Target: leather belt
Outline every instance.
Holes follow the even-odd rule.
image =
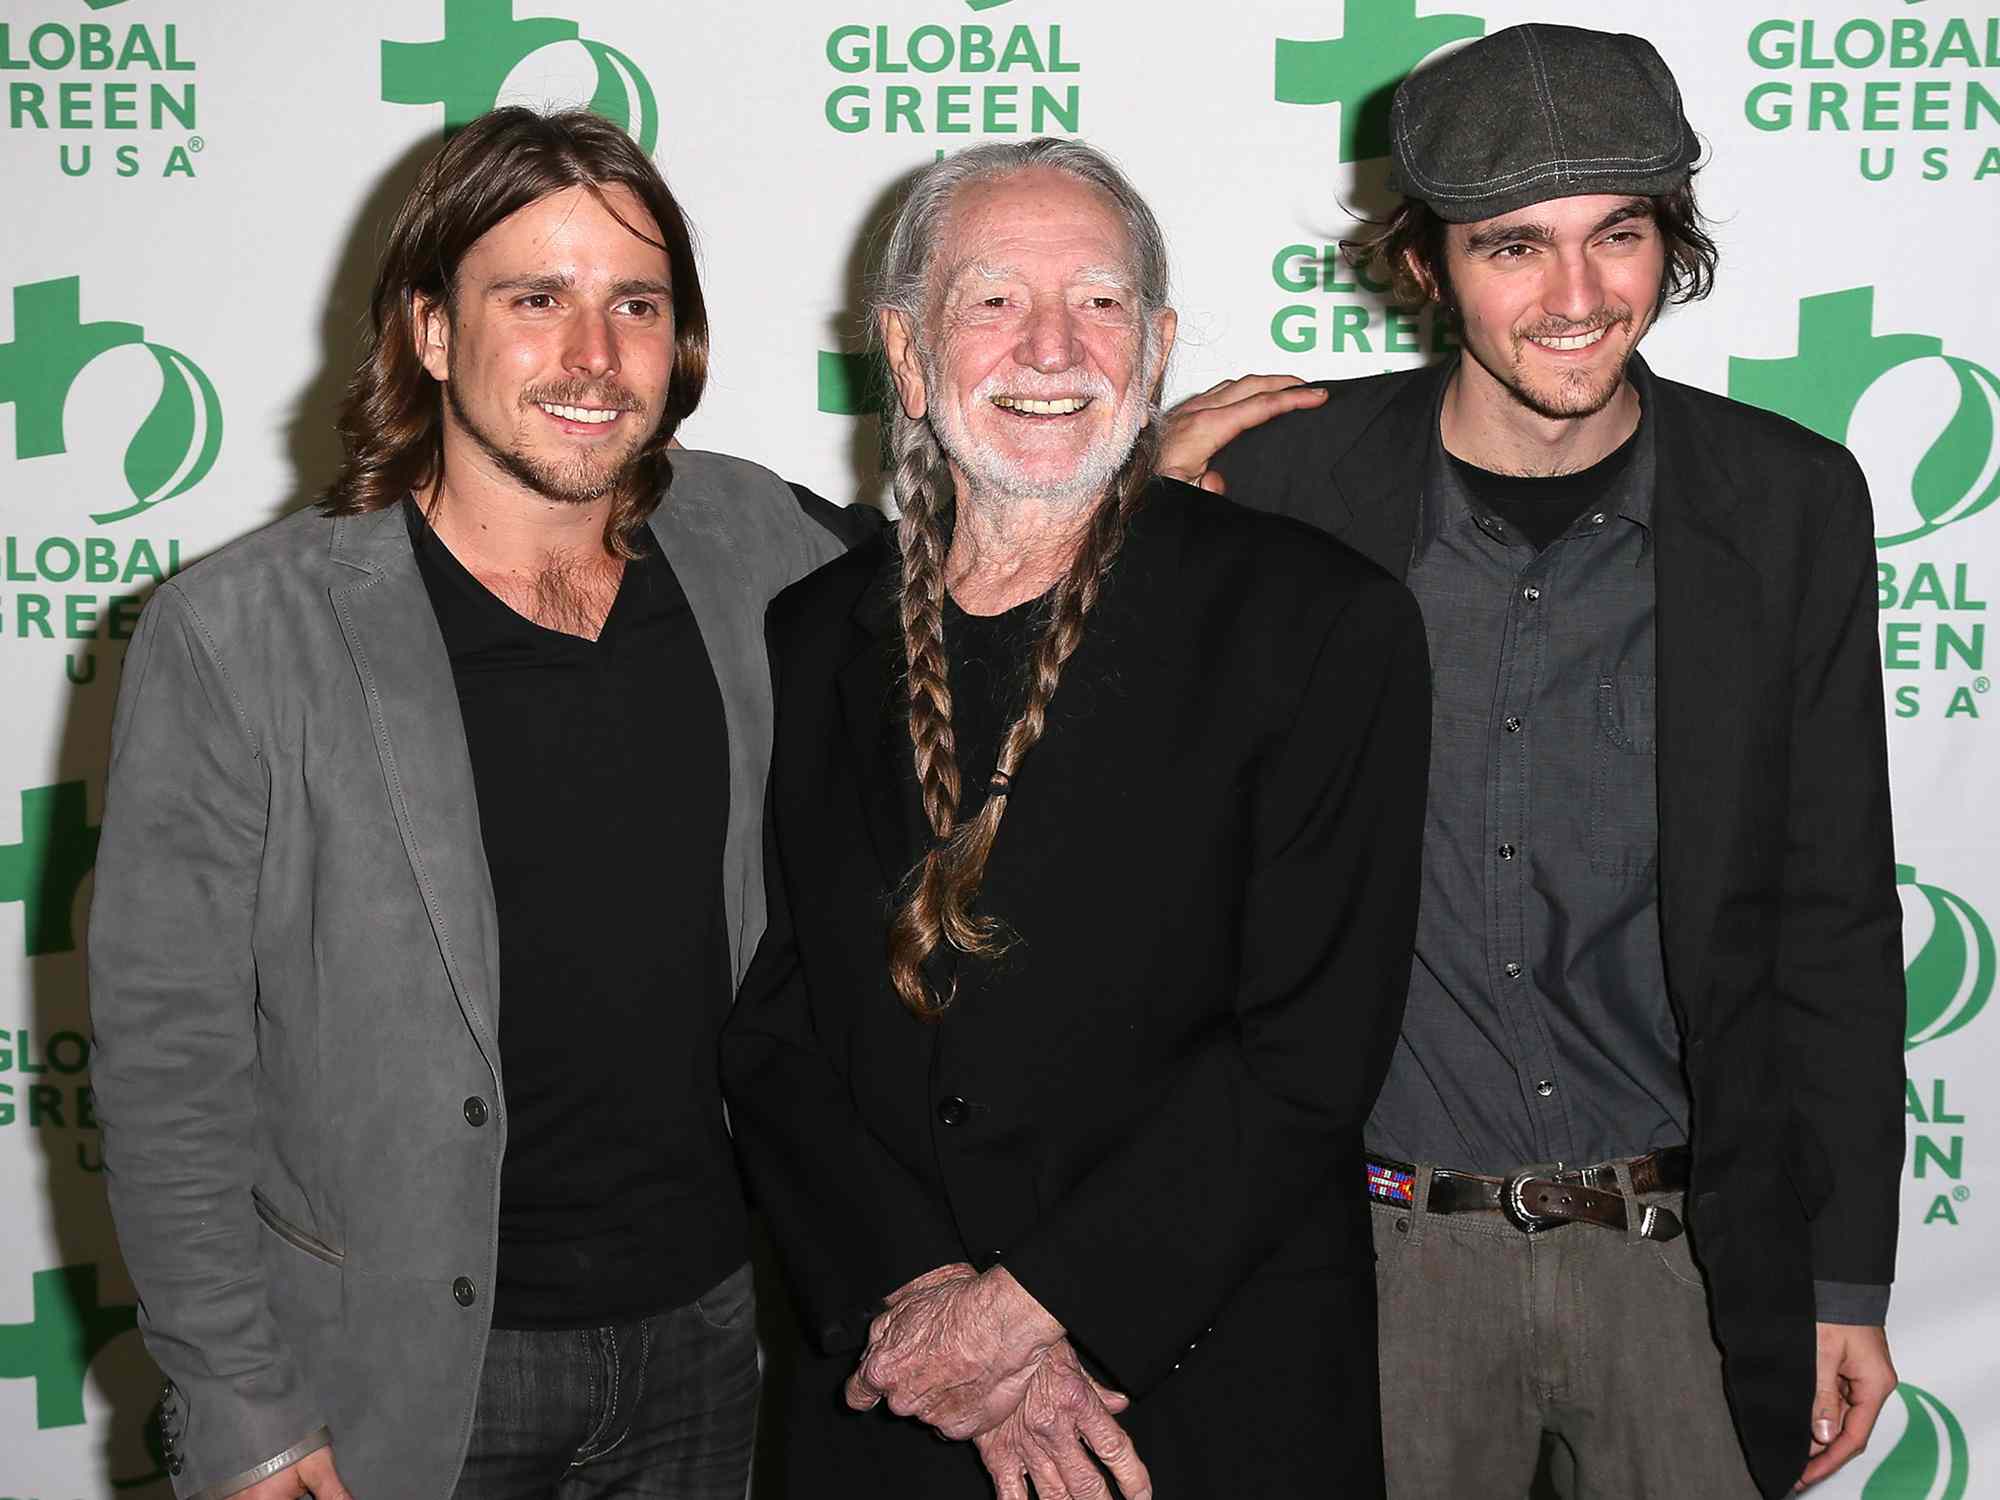
[[[1434,1168],[1432,1173],[1426,1211],[1437,1214],[1496,1209],[1525,1234],[1533,1234],[1576,1221],[1625,1231],[1630,1228],[1626,1197],[1619,1188],[1615,1164],[1608,1162],[1574,1169],[1532,1168],[1505,1177]],[[1689,1152],[1685,1146],[1666,1148],[1627,1161],[1634,1195],[1684,1190],[1687,1185]],[[1370,1199],[1394,1206],[1413,1207],[1417,1168],[1412,1164],[1372,1156],[1367,1159],[1367,1188]],[[1670,1210],[1653,1204],[1640,1208],[1639,1236],[1658,1241],[1671,1241],[1683,1233],[1682,1220]]]

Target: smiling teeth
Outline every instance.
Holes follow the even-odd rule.
[[[546,412],[567,420],[595,424],[606,423],[616,418],[620,413],[614,409],[596,409],[538,403]]]
[[[1042,400],[1015,397],[997,396],[992,398],[995,405],[1031,414],[1046,415],[1059,415],[1070,414],[1082,410],[1088,403],[1089,397],[1077,397]]]
[[[1582,335],[1553,338],[1534,338],[1530,340],[1546,348],[1557,350],[1573,350],[1588,347],[1601,340],[1608,330],[1601,328]]]

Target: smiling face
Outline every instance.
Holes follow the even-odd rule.
[[[509,216],[475,242],[459,265],[451,308],[420,308],[420,354],[428,371],[444,384],[446,481],[469,464],[524,487],[545,499],[574,503],[594,502],[614,492],[659,424],[676,354],[667,253],[639,236],[660,237],[652,217],[631,190],[613,184],[599,195],[579,186],[553,193]]]
[[[1666,257],[1649,199],[1616,195],[1555,198],[1494,219],[1450,227],[1445,244],[1446,267],[1463,322],[1464,378],[1497,388],[1537,415],[1549,419],[1586,418],[1605,408],[1621,388],[1625,364],[1657,312]]]
[[[965,186],[953,204],[933,262],[928,348],[892,313],[885,319],[884,338],[904,409],[912,418],[928,417],[963,496],[1087,503],[1102,495],[1148,419],[1152,395],[1174,334],[1174,314],[1162,309],[1148,326],[1140,301],[1130,236],[1114,204],[1101,191],[1062,171],[1034,168]]]

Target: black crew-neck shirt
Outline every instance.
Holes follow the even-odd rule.
[[[1446,457],[1477,503],[1527,537],[1538,551],[1544,550],[1584,513],[1598,506],[1629,469],[1639,434],[1638,428],[1615,450],[1587,468],[1570,473],[1544,476],[1509,475],[1491,471],[1446,451]]]
[[[730,794],[722,697],[696,621],[672,568],[646,530],[596,642],[546,629],[518,615],[474,578],[406,503],[416,557],[444,637],[463,718],[498,917],[500,1043],[506,1116],[494,1326],[574,1329],[636,1320],[690,1302],[744,1261],[747,1227],[722,1111],[715,1054],[730,995],[720,875]]]

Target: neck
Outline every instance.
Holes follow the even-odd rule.
[[[971,614],[994,614],[1043,595],[1063,577],[1074,559],[1096,506],[1079,500],[1054,500],[983,495],[971,489],[954,468],[953,477],[957,494],[954,531],[945,570],[948,588],[962,609]]]
[[[445,442],[445,473],[431,523],[447,546],[476,572],[527,573],[540,571],[551,558],[567,559],[588,568],[612,562],[603,549],[603,530],[614,500],[610,495],[588,503],[551,499],[501,469],[469,443],[455,442],[449,430]]]
[[[1573,417],[1549,417],[1527,406],[1474,359],[1462,358],[1446,393],[1441,414],[1441,436],[1447,451],[1464,460],[1495,473],[1542,476],[1577,472],[1598,462],[1623,444],[1637,428],[1641,412],[1639,397],[1629,379],[1623,379],[1610,401],[1594,412]]]

